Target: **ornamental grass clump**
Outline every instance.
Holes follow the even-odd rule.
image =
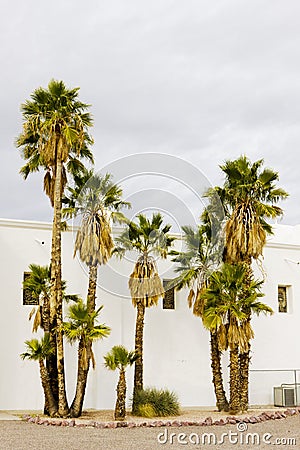
[[[176,394],[168,390],[158,389],[152,388],[148,388],[143,390],[139,390],[136,394],[135,398],[136,406],[136,415],[144,417],[158,417],[175,416],[180,414],[180,407],[178,399]]]

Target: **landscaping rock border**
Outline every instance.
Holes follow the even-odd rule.
[[[282,411],[269,412],[267,411],[255,416],[245,417],[228,416],[214,421],[211,416],[201,420],[187,420],[183,421],[177,420],[148,420],[136,422],[134,421],[113,421],[103,422],[93,421],[85,422],[77,421],[74,419],[67,420],[63,419],[45,419],[38,416],[34,417],[27,414],[22,416],[22,420],[31,423],[39,425],[50,426],[75,427],[81,428],[88,427],[103,429],[108,428],[117,428],[164,427],[202,426],[211,426],[213,425],[222,426],[230,424],[247,423],[255,423],[264,422],[270,420],[274,420],[283,419],[289,416],[300,414],[300,406]]]

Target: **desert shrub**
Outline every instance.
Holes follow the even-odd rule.
[[[156,416],[156,412],[152,405],[149,403],[145,403],[147,404],[142,404],[138,405],[138,408],[137,415],[140,416],[148,418],[152,418]]]
[[[145,417],[154,417],[161,416],[161,417],[177,415],[180,413],[180,407],[178,399],[175,393],[165,389],[146,388],[146,389],[138,391],[135,398],[136,408],[136,414]],[[144,413],[149,414],[150,410],[149,406],[151,406],[154,414],[150,416],[145,415]]]

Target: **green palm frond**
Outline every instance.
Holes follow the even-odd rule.
[[[117,369],[124,370],[127,366],[131,366],[139,357],[138,353],[135,351],[128,351],[124,346],[120,345],[118,346],[114,346],[104,357],[104,364],[106,368],[113,371]]]
[[[153,213],[151,220],[141,213],[136,217],[136,221],[129,222],[125,230],[120,236],[116,238],[116,249],[115,253],[119,256],[121,256],[127,251],[135,250],[139,253],[155,254],[163,258],[166,258],[175,239],[175,237],[171,236],[169,233],[171,226],[170,224],[163,225],[163,216],[159,213]]]
[[[250,324],[251,314],[272,313],[272,309],[258,300],[264,295],[260,290],[262,285],[262,281],[253,279],[249,280],[248,269],[245,264],[223,264],[221,268],[213,273],[209,279],[209,284],[202,294],[205,301],[202,318],[204,326],[213,331],[221,332],[222,338],[222,344],[220,344],[220,350],[226,349],[227,342],[229,346],[237,344],[242,352],[247,352],[249,339],[253,338],[254,334]]]
[[[107,337],[110,333],[110,328],[104,324],[94,325],[97,323],[99,315],[103,307],[103,305],[93,312],[89,312],[86,303],[85,304],[81,298],[77,302],[69,306],[67,317],[70,320],[63,322],[63,329],[66,337],[71,344],[82,338],[86,342],[101,339]]]
[[[25,341],[26,351],[20,355],[22,359],[37,360],[44,359],[54,353],[54,348],[51,343],[49,333],[45,333],[45,334],[41,340],[35,339],[33,339]]]

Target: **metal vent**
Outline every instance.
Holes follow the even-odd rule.
[[[299,382],[294,384],[283,384],[280,386],[274,387],[274,406],[286,407],[291,406],[299,406],[300,398],[300,386]]]
[[[293,388],[283,388],[284,400],[284,406],[295,406],[295,389]]]

